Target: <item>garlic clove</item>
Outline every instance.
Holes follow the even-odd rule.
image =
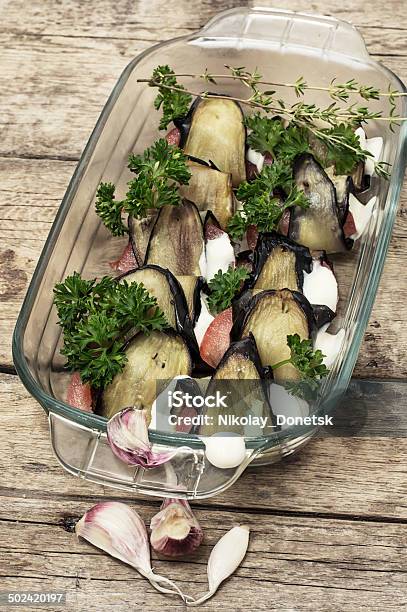
[[[151,468],[156,467],[170,460],[177,451],[164,453],[154,453],[151,449],[151,445],[149,441],[146,414],[146,410],[129,407],[114,415],[107,423],[107,436],[108,442],[114,454],[125,463],[129,465],[137,465],[146,468]]]
[[[209,591],[199,599],[187,604],[191,606],[195,606],[200,604],[214,595],[221,583],[234,573],[241,563],[247,551],[249,540],[249,528],[244,525],[234,527],[223,536],[217,543],[212,550],[209,558],[207,570],[209,587]]]
[[[103,502],[96,505],[86,512],[82,518],[78,521],[75,527],[76,534],[110,555],[131,566],[147,579],[159,592],[177,594],[185,601],[190,601],[191,597],[183,594],[175,584],[165,577],[154,573],[151,567],[150,552],[146,527],[140,516],[123,503],[117,502]]]
[[[144,575],[151,573],[149,546],[146,529],[142,519],[126,505],[119,502],[103,502],[96,505],[86,512],[75,526],[75,532],[95,546],[103,550],[112,556],[134,567]]]
[[[238,467],[246,459],[246,452],[245,441],[242,436],[235,435],[231,435],[227,432],[220,432],[208,437],[200,437],[205,445],[205,455],[209,462],[214,466],[221,469],[228,469]]]
[[[196,550],[202,542],[203,536],[203,532],[187,501],[179,499],[169,498],[164,501],[159,512],[151,519],[150,525],[151,531],[150,542],[153,549],[160,554],[171,557],[176,557],[190,554]]]

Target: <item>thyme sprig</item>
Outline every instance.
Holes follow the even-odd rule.
[[[302,76],[293,83],[275,83],[264,79],[257,69],[251,72],[242,67],[226,66],[229,74],[212,74],[207,69],[201,74],[183,73],[166,75],[166,67],[158,67],[150,79],[139,79],[139,82],[145,82],[150,86],[159,88],[159,99],[170,108],[172,100],[179,95],[187,93],[192,97],[210,98],[214,97],[232,100],[272,115],[277,115],[285,117],[299,127],[306,127],[318,138],[322,139],[333,147],[339,143],[341,147],[353,150],[352,146],[337,133],[333,134],[320,127],[325,125],[334,128],[342,124],[355,128],[370,120],[387,122],[392,130],[401,121],[407,120],[407,117],[398,116],[396,110],[396,100],[407,94],[389,88],[386,93],[373,86],[358,83],[354,78],[338,84],[334,78],[328,87],[309,85]],[[211,93],[207,91],[200,92],[187,90],[184,86],[178,83],[177,79],[182,77],[202,80],[206,83],[217,84],[219,80],[230,79],[239,81],[250,90],[250,95],[246,98]],[[298,98],[303,96],[307,90],[319,90],[327,92],[333,102],[322,108],[301,100],[291,106],[275,94],[277,90],[260,88],[260,86],[282,87],[293,88]],[[374,111],[363,105],[358,105],[354,102],[342,107],[340,103],[349,101],[355,95],[367,101],[384,97],[388,98],[390,108],[388,116],[384,116],[382,111]],[[385,164],[378,163],[375,171],[380,175],[387,176]],[[171,114],[166,112],[166,121],[171,119]],[[159,78],[156,77],[159,69]]]

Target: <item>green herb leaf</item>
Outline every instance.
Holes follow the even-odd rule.
[[[167,65],[160,65],[153,72],[151,80],[151,86],[158,86],[158,94],[154,101],[154,105],[157,110],[161,108],[163,113],[159,126],[160,131],[166,129],[170,122],[183,117],[187,114],[192,98],[191,94],[188,93],[183,86],[178,83],[173,70]],[[177,90],[170,90],[159,85],[175,87]],[[207,79],[211,82],[214,80]]]
[[[243,208],[233,216],[228,226],[228,231],[233,239],[240,239],[249,225],[255,225],[259,232],[268,232],[276,229],[285,210],[293,206],[308,207],[309,203],[303,191],[297,189],[293,181],[291,164],[282,161],[276,161],[272,164],[265,166],[259,176],[251,182],[242,182],[237,191],[237,199],[242,202]]]
[[[97,191],[96,208],[96,212],[113,236],[122,236],[129,231],[122,221],[122,214],[123,202],[115,199],[115,186],[111,183],[101,183]]]
[[[159,139],[141,155],[130,155],[128,168],[138,176],[127,184],[129,188],[124,201],[124,210],[138,219],[145,217],[148,209],[159,208],[165,205],[178,205],[181,200],[178,190],[178,184],[188,184],[191,174],[186,164],[187,158],[179,148],[169,144],[165,139]]]
[[[165,328],[167,324],[164,315],[157,305],[156,299],[149,294],[142,284],[136,283],[118,282],[107,276],[98,281],[82,279],[76,271],[72,276],[67,277],[64,282],[56,285],[54,289],[54,301],[64,336],[64,345],[61,352],[67,359],[67,366],[72,371],[80,371],[82,382],[88,382],[95,388],[102,388],[111,382],[114,376],[123,369],[126,359],[123,349],[124,337],[131,330],[146,333]]]
[[[291,352],[291,362],[297,369],[300,372],[302,379],[319,379],[322,377],[327,375],[329,371],[323,362],[324,355],[320,349],[313,351],[312,339],[307,339],[301,340],[299,334],[287,335],[287,343]]]
[[[215,315],[225,310],[231,306],[232,301],[236,294],[240,289],[243,281],[248,277],[248,272],[246,268],[242,267],[229,267],[225,273],[219,270],[208,284],[211,292],[208,298],[208,306],[211,313]]]
[[[321,379],[330,372],[323,362],[324,354],[319,350],[313,351],[312,339],[307,339],[301,340],[299,334],[287,335],[287,342],[291,353],[290,358],[284,360],[272,366],[273,370],[290,363],[299,371],[301,378],[299,381],[286,381],[285,386],[290,393],[306,400],[311,401],[315,399],[321,383]]]
[[[331,128],[318,130],[318,134],[320,139],[325,145],[327,149],[327,154],[323,165],[328,166],[334,163],[337,174],[350,174],[358,163],[365,160],[371,154],[361,148],[359,139],[352,126],[342,123]]]
[[[281,120],[279,118],[271,119],[259,113],[256,113],[245,117],[245,124],[248,129],[252,131],[247,135],[247,144],[255,150],[263,154],[269,153],[274,156],[274,150],[276,146],[281,140],[284,131],[284,127]]]

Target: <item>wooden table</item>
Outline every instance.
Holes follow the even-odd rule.
[[[101,553],[73,535],[68,527],[91,505],[106,498],[128,501],[147,519],[157,511],[158,503],[150,499],[137,499],[75,479],[62,471],[51,452],[45,415],[16,378],[10,348],[13,326],[35,265],[74,167],[107,97],[122,69],[134,56],[156,42],[196,30],[219,10],[244,4],[243,0],[86,0],[1,0],[0,195],[1,240],[0,245],[0,373],[2,464],[0,472],[1,576],[0,590],[67,590],[70,610],[170,610],[182,607],[176,600],[160,596],[136,572]],[[185,561],[155,562],[156,567],[197,595],[205,589],[205,564],[211,546],[233,523],[248,523],[252,531],[249,551],[242,566],[204,609],[245,610],[399,610],[407,605],[406,563],[407,525],[406,479],[407,441],[403,439],[355,439],[327,438],[315,440],[297,457],[278,465],[247,472],[227,494],[193,505],[207,537],[199,554]],[[355,372],[358,377],[401,378],[406,377],[407,230],[406,226],[407,198],[404,191],[381,286]],[[373,56],[407,80],[406,9],[404,0],[357,2],[353,0],[296,0],[285,4],[291,9],[321,12],[352,21],[361,31]],[[284,3],[263,0],[264,6],[280,6]]]

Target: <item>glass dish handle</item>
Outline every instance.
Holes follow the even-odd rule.
[[[310,14],[270,8],[245,8],[241,7],[224,11],[215,16],[199,31],[198,36],[210,39],[227,38],[237,38],[241,41],[242,49],[252,40],[265,42],[283,47],[287,45],[293,46],[298,45],[315,49],[321,49],[323,54],[338,53],[360,60],[365,60],[370,57],[363,39],[357,30],[350,24],[332,17],[324,16],[317,16]]]
[[[246,468],[258,455],[260,451],[247,449],[245,460],[235,469],[218,469],[207,461],[204,450],[185,446],[179,448],[171,460],[156,468],[146,469],[136,466],[129,466],[120,461],[112,452],[106,438],[106,434],[73,422],[50,410],[48,415],[52,447],[59,462],[69,473],[84,479],[103,485],[111,486],[119,489],[161,497],[176,497],[190,499],[203,499],[224,491],[236,481]],[[154,451],[164,451],[173,450],[168,447],[154,445]]]

